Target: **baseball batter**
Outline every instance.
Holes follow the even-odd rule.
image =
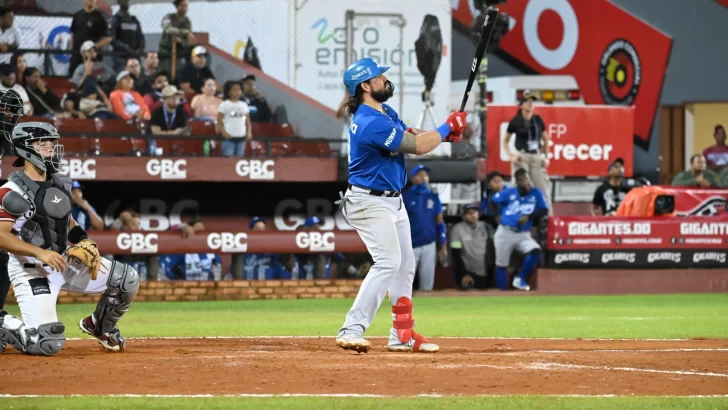
[[[346,107],[353,116],[349,131],[349,184],[345,195],[341,195],[340,207],[349,224],[356,229],[372,257],[374,263],[362,284],[358,294],[336,338],[337,345],[344,349],[367,352],[371,343],[363,338],[388,291],[391,304],[393,323],[389,335],[388,350],[398,352],[436,352],[440,347],[414,332],[412,289],[415,271],[415,262],[410,234],[410,223],[400,194],[407,181],[404,154],[423,155],[433,150],[443,142],[458,142],[466,125],[466,113],[454,112],[436,130],[426,132],[407,127],[392,107],[384,104],[393,94],[394,86],[384,74],[389,67],[380,67],[373,59],[365,58],[357,61],[345,70],[343,81],[351,96]]]
[[[65,326],[57,320],[56,302],[60,289],[86,293],[101,293],[96,309],[90,316],[81,319],[79,326],[82,331],[97,338],[104,348],[114,351],[124,350],[125,341],[116,325],[130,306],[139,286],[139,276],[135,270],[126,265],[101,258],[96,245],[87,234],[72,218],[71,179],[58,172],[63,154],[63,146],[58,144],[59,134],[51,124],[39,122],[21,123],[12,130],[12,145],[18,157],[12,165],[24,168],[9,175],[7,183],[0,187],[0,248],[9,253],[8,270],[21,313],[21,319],[7,314],[0,321],[0,351],[8,344],[29,355],[53,356],[61,351],[65,342]]]
[[[504,290],[508,289],[508,275],[507,271],[513,251],[517,251],[526,255],[518,275],[513,279],[512,284],[515,288],[528,291],[530,287],[527,281],[528,277],[539,264],[541,257],[541,248],[531,235],[531,229],[534,222],[548,214],[548,206],[541,190],[532,186],[528,173],[523,169],[518,169],[514,174],[517,186],[506,188],[494,195],[491,203],[496,215],[500,215],[498,221],[499,225],[494,236],[494,242],[496,262],[496,281],[499,288]]]

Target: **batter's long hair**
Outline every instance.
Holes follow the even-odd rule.
[[[350,96],[345,105],[347,112],[352,116],[355,114],[359,107],[363,102],[363,96],[364,92],[360,84],[356,86],[356,91],[354,96]]]

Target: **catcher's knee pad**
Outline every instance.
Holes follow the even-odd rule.
[[[411,299],[404,297],[400,297],[392,308],[392,315],[393,323],[392,327],[396,330],[400,341],[403,343],[407,343],[412,339],[414,332],[414,328],[415,322],[413,316],[413,305]]]
[[[28,328],[20,319],[7,314],[0,330],[0,341],[7,343],[22,352],[31,355],[53,356],[59,353],[65,344],[65,328],[63,324],[59,322],[53,322],[39,325],[38,328]]]
[[[116,326],[121,317],[130,307],[139,287],[139,275],[136,270],[124,263],[120,263],[113,261],[111,267],[107,284],[107,289],[102,293],[95,312],[96,324],[94,331],[96,336],[111,332]]]

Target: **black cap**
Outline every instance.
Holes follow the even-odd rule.
[[[525,90],[522,97],[518,99],[519,106],[521,105],[528,100],[535,101],[539,100],[538,99],[538,98],[531,94],[529,90]]]
[[[486,177],[486,183],[490,183],[495,177],[501,177],[503,180],[504,178],[503,174],[496,170],[489,173]]]
[[[256,77],[254,75],[250,74],[246,76],[245,76],[242,81],[245,82],[243,81],[251,80],[256,81]]]
[[[462,213],[465,214],[471,210],[478,210],[478,207],[474,205],[470,204],[465,204],[462,209]]]

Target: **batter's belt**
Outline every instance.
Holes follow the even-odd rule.
[[[402,192],[398,191],[374,190],[356,186],[349,184],[348,189],[353,192],[358,192],[355,189],[359,192],[367,193],[367,194],[375,196],[395,197],[399,197]]]

